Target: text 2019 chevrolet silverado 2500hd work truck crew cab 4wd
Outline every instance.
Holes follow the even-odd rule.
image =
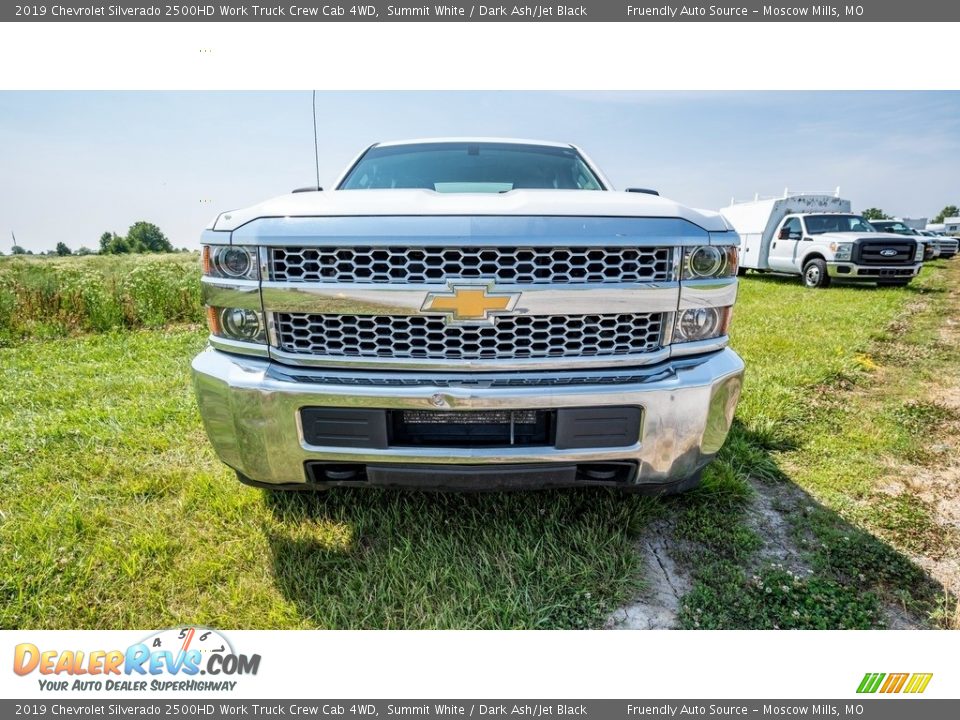
[[[800,275],[808,288],[828,287],[832,278],[846,281],[875,282],[879,285],[899,286],[908,284],[922,268],[924,245],[916,239],[890,233],[880,233],[865,219],[851,212],[851,202],[829,194],[786,194],[782,197],[734,203],[720,212],[739,234],[741,241],[740,268]]]
[[[299,192],[218,216],[203,235],[203,291],[211,330],[210,347],[192,361],[195,386],[205,426],[217,454],[246,482],[271,488],[304,489],[351,485],[481,488],[597,484],[660,492],[690,488],[726,438],[741,389],[743,362],[728,346],[727,329],[737,289],[737,237],[719,214],[698,212],[648,193],[617,192],[587,158],[574,146],[526,141],[438,140],[372,145],[349,167],[332,192]]]

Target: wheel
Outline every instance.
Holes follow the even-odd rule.
[[[877,283],[878,287],[906,287],[910,282],[909,278],[908,280],[892,280],[878,281]]]
[[[827,266],[824,260],[817,258],[807,262],[803,269],[803,281],[805,286],[809,288],[824,288],[830,286],[830,277],[827,270]]]
[[[642,484],[626,486],[622,488],[623,492],[639,495],[648,496],[668,496],[680,494],[695,489],[701,484],[702,478],[702,469],[693,475],[683,479],[670,483],[655,485],[646,485]]]

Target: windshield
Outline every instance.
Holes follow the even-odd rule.
[[[374,147],[367,151],[349,172],[338,189],[427,189],[439,192],[478,192],[497,193],[517,189],[557,189],[602,190],[603,186],[578,153],[573,148],[512,143],[472,142],[443,142]]]
[[[854,215],[812,215],[804,217],[808,234],[815,235],[830,232],[876,232],[875,228],[862,217]]]
[[[912,235],[914,234],[914,230],[910,228],[901,222],[897,221],[884,221],[876,223],[878,228],[884,232],[889,232],[897,234]]]

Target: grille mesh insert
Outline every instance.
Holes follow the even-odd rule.
[[[645,314],[510,316],[497,318],[494,325],[470,326],[446,324],[443,318],[426,316],[373,316],[279,313],[274,316],[280,350],[294,353],[353,358],[383,358],[449,360],[499,360],[609,356],[647,353],[659,348],[663,323],[663,314]]]
[[[452,279],[479,279],[502,283],[530,284],[545,283],[620,283],[666,281],[672,279],[671,248],[635,248],[569,247],[565,248],[449,247],[426,248],[422,247],[332,247],[328,248],[272,248],[270,260],[271,279],[285,282],[325,282],[445,284]]]

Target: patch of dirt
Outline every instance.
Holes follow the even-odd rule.
[[[608,619],[605,628],[610,629],[675,629],[681,600],[692,588],[691,576],[688,570],[674,561],[671,550],[676,550],[678,541],[668,521],[661,520],[652,523],[638,543],[638,549],[645,563],[645,577],[648,584],[644,593],[633,602],[614,611]],[[807,575],[810,570],[793,538],[788,516],[790,512],[803,512],[801,494],[786,485],[773,485],[756,482],[752,484],[756,492],[751,506],[746,510],[748,524],[765,543],[755,557],[756,567],[775,565],[797,574]]]
[[[632,603],[617,609],[608,619],[605,628],[610,629],[671,629],[675,627],[681,598],[692,588],[689,573],[674,562],[669,549],[677,542],[672,528],[668,522],[660,520],[652,523],[638,543],[638,550],[642,553],[645,564],[645,577],[648,584],[644,593]]]
[[[760,482],[753,482],[755,493],[754,500],[747,512],[747,523],[750,527],[764,543],[757,557],[758,565],[776,564],[797,575],[803,576],[809,574],[810,568],[794,538],[791,525],[788,518],[791,513],[805,512],[803,495],[792,486],[785,484],[771,484]]]

